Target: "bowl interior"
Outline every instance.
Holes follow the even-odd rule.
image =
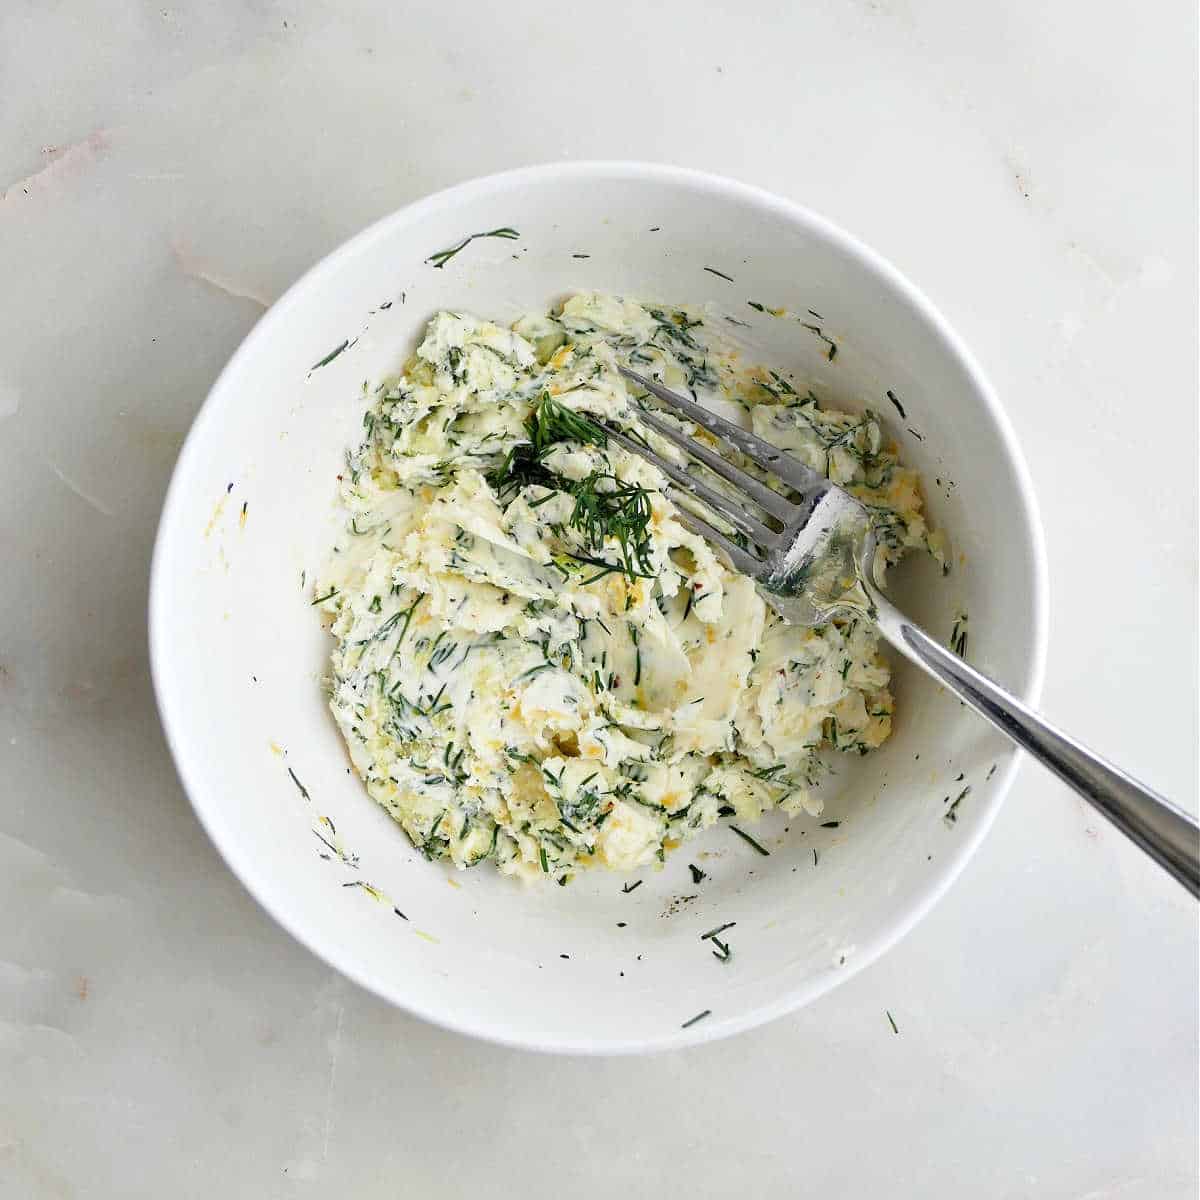
[[[581,287],[714,307],[714,318],[759,361],[799,373],[825,402],[877,412],[923,478],[930,520],[949,535],[953,568],[945,579],[932,561],[911,562],[894,575],[894,595],[933,634],[946,640],[958,615],[969,614],[969,660],[1028,697],[1039,684],[1044,631],[1040,537],[1022,464],[984,382],[936,317],[886,265],[814,216],[749,188],[690,172],[615,164],[540,167],[467,184],[398,212],[345,245],[307,274],[259,323],[222,375],[195,424],[176,469],[159,535],[152,582],[151,653],[162,717],[187,791],[222,854],[268,910],[317,953],[380,995],[443,1025],[517,1045],[596,1052],[659,1048],[731,1032],[785,1011],[831,987],[896,940],[946,887],[987,828],[1015,762],[1011,746],[913,669],[897,669],[895,734],[879,753],[839,764],[821,819],[767,819],[753,831],[771,852],[763,858],[722,827],[688,845],[626,893],[626,878],[595,872],[566,887],[523,887],[485,867],[464,873],[424,861],[353,776],[320,687],[330,645],[304,586],[340,528],[334,481],[367,407],[362,387],[401,362],[430,314],[447,306],[507,321]],[[439,270],[424,260],[473,232],[515,227],[520,240],[478,238]],[[729,920],[734,962],[720,965],[698,935]],[[839,349],[796,320],[760,313],[750,302],[800,313]],[[323,367],[310,369],[344,341],[350,344]],[[970,788],[947,822],[948,802]],[[708,876],[695,886],[687,863]]]

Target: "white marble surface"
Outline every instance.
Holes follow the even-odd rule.
[[[1196,797],[1196,310],[1194,6],[1184,0],[979,4],[950,0],[609,4],[590,9],[560,3],[163,3],[7,0],[0,13],[0,876],[0,1197],[582,1196],[1071,1197],[1172,1200],[1197,1194],[1197,922],[1194,904],[1064,789],[1027,764],[985,848],[934,914],[881,963],[802,1013],[726,1043],[636,1062],[547,1059],[476,1044],[402,1016],[330,972],[261,914],[209,845],[180,790],[159,731],[148,681],[143,614],[151,536],[174,456],[213,376],[268,303],[311,262],[372,219],[442,184],[512,165],[561,157],[642,157],[711,168],[796,197],[863,236],[921,284],[973,345],[1010,409],[1039,488],[1049,538],[1053,617],[1046,711],[1188,806]]]

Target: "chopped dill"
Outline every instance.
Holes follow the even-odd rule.
[[[957,810],[961,802],[969,795],[972,790],[971,785],[966,785],[950,805],[944,815],[946,822],[950,824],[956,823],[957,819]]]
[[[762,856],[769,856],[771,852],[761,845],[758,841],[735,825],[731,824],[728,827]]]
[[[801,326],[813,333],[828,347],[826,356],[828,361],[833,361],[838,352],[838,345],[834,340],[824,333],[822,327],[805,321],[800,321]]]
[[[968,618],[965,613],[956,619],[950,637],[949,647],[958,657],[965,658],[968,639],[968,634],[967,630]]]
[[[417,607],[425,598],[425,593],[420,593],[408,610],[399,614],[395,614],[396,617],[403,617],[403,625],[397,638],[396,647],[397,652],[407,633],[413,615]]]
[[[346,350],[353,344],[348,338],[334,349],[310,367],[310,373],[330,363]]]
[[[531,680],[540,674],[547,670],[554,669],[554,665],[548,662],[543,662],[524,672],[512,680],[510,686],[514,686],[517,684],[527,680]]]
[[[311,803],[311,796],[292,768],[288,766],[287,771],[296,787],[305,801]]]
[[[509,227],[500,227],[493,230],[475,233],[468,236],[454,246],[430,255],[425,261],[432,264],[435,269],[441,269],[452,259],[474,240],[482,238],[518,239],[520,235],[518,231]]]

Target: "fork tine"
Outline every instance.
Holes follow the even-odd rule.
[[[724,439],[760,466],[773,472],[790,485],[801,491],[826,482],[826,478],[751,432],[706,409],[694,401],[621,365],[619,373],[708,431]]]
[[[617,430],[606,427],[607,435],[628,451],[648,461],[694,497],[713,510],[736,528],[765,547],[777,537],[775,531],[756,519],[741,506],[737,500],[721,494],[682,468],[670,462],[645,446]]]
[[[652,412],[643,411],[638,414],[639,419],[658,433],[693,456],[715,473],[745,492],[756,504],[785,524],[796,516],[795,506],[784,497],[733,465],[701,442],[675,428]]]
[[[688,529],[719,548],[728,556],[736,570],[751,578],[761,578],[766,570],[764,562],[748,552],[676,501],[676,518]]]

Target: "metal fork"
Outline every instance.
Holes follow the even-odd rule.
[[[639,420],[741,492],[734,500],[625,433],[609,428],[605,431],[623,448],[653,463],[679,490],[670,490],[683,523],[725,553],[735,569],[755,580],[765,601],[790,623],[805,626],[823,624],[839,613],[854,611],[870,618],[890,645],[949,689],[1078,792],[1194,895],[1200,895],[1200,827],[1189,815],[1042,719],[1022,702],[924,633],[883,595],[873,576],[876,541],[868,512],[855,496],[754,434],[632,370],[620,368],[624,378],[713,435],[790,488],[793,497],[783,495],[730,462],[725,456],[686,434],[645,406]],[[687,506],[688,498],[706,507],[747,539],[741,545]]]

